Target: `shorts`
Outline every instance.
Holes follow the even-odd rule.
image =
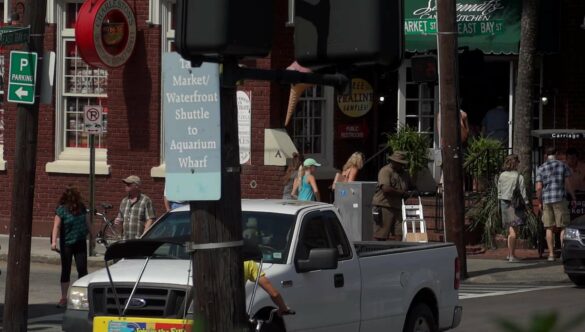
[[[381,223],[374,223],[374,238],[380,240],[387,240],[390,235],[395,235],[395,230],[397,222],[401,219],[401,214],[400,210],[392,208],[384,207],[379,207],[379,213],[381,213]]]
[[[555,226],[558,228],[564,228],[569,225],[570,220],[570,216],[568,207],[568,203],[565,199],[559,202],[543,204],[543,215],[542,220],[545,228],[550,228]]]

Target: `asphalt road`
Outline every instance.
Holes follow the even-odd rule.
[[[30,271],[28,321],[28,330],[42,332],[61,332],[62,315],[65,309],[56,308],[56,304],[60,298],[60,265],[33,263]],[[0,269],[2,273],[0,276],[0,324],[3,325],[3,318],[2,318],[4,307],[6,280],[6,262],[0,260]],[[76,280],[76,272],[73,267],[72,277],[72,281]]]
[[[453,331],[460,332],[494,332],[503,331],[497,324],[498,319],[507,319],[526,326],[535,313],[558,313],[562,323],[578,315],[585,316],[585,308],[582,303],[585,296],[585,289],[578,289],[567,283],[555,285],[484,285],[464,284],[461,290],[462,303],[464,310],[463,320],[460,326]],[[55,305],[60,296],[59,283],[60,265],[33,263],[31,267],[31,275],[29,289],[29,331],[50,332],[60,332],[63,309],[58,309]],[[6,262],[0,262],[0,269],[2,273],[0,277],[0,316],[3,311],[6,277]],[[585,324],[574,330],[575,331],[585,331]],[[76,276],[74,271],[72,278]],[[562,330],[567,332],[571,330]]]
[[[556,313],[561,323],[569,321],[577,315],[584,316],[585,310],[583,303],[585,296],[585,289],[579,289],[569,284],[551,288],[544,287],[540,289],[536,287],[532,290],[507,294],[499,289],[501,295],[491,293],[485,296],[465,299],[461,301],[464,310],[462,324],[453,331],[462,332],[492,332],[505,331],[496,323],[502,319],[508,320],[519,324],[524,327],[523,331],[528,331],[527,327],[535,315]],[[585,323],[572,330],[562,329],[556,329],[553,331],[585,331]]]

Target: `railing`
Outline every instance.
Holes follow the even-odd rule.
[[[483,192],[488,189],[488,185],[495,182],[496,177],[501,171],[503,163],[507,155],[511,152],[509,148],[502,148],[500,149],[488,150],[472,159],[464,161],[464,190],[467,192]]]

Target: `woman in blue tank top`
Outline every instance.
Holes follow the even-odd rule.
[[[317,167],[322,166],[310,157],[304,161],[302,170],[299,173],[298,179],[295,183],[293,190],[293,194],[298,191],[298,200],[309,201],[320,201],[320,195],[317,187],[316,182],[314,175],[313,175]]]

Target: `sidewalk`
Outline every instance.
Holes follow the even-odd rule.
[[[50,250],[50,241],[48,237],[33,237],[31,240],[31,262],[51,264],[60,264],[60,255],[56,252]],[[105,248],[97,243],[95,247],[97,256],[88,256],[88,267],[104,267],[104,263],[103,256],[105,252]],[[9,236],[4,234],[0,234],[0,261],[6,261],[7,259],[9,244]]]
[[[465,283],[506,284],[548,284],[571,283],[564,273],[562,263],[558,260],[554,262],[549,262],[544,258],[539,258],[536,249],[517,249],[517,256],[523,260],[517,263],[509,263],[505,258],[507,254],[507,248],[500,248],[495,250],[489,250],[476,254],[467,256],[467,269],[469,278],[464,281]],[[60,264],[60,258],[58,253],[51,251],[48,237],[33,237],[31,243],[31,262],[54,264]],[[96,245],[97,256],[88,256],[88,266],[99,268],[104,266],[103,255],[106,249],[101,245]],[[6,261],[7,257],[9,239],[8,235],[0,235],[0,261]]]

